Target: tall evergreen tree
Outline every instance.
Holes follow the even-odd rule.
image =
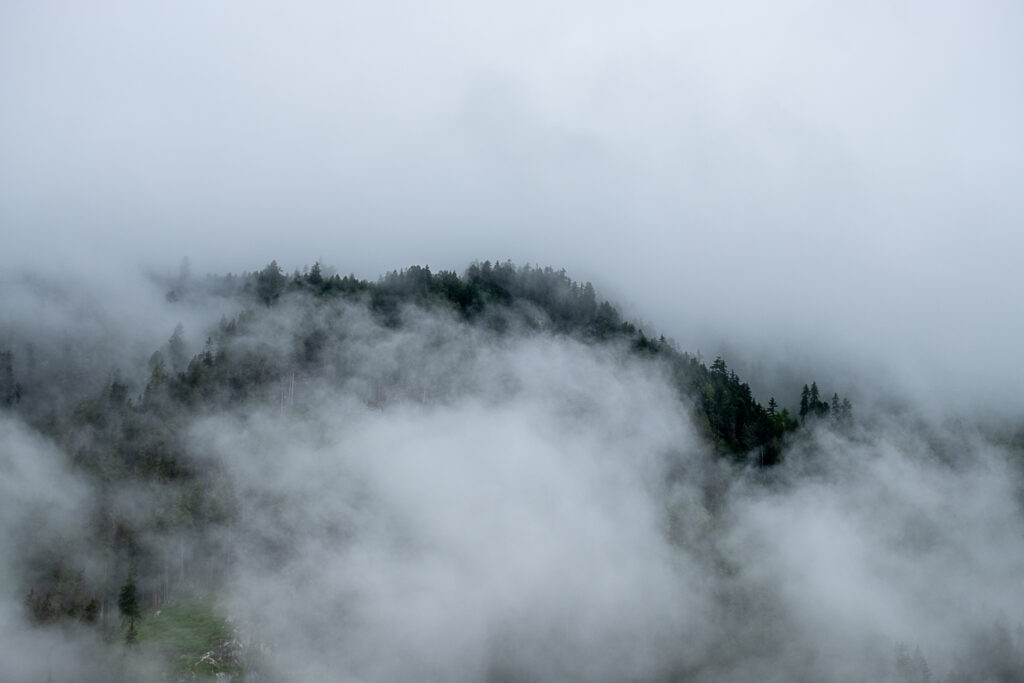
[[[323,278],[319,261],[316,261],[313,265],[307,277],[308,282],[315,287],[320,287],[323,283],[324,279]]]
[[[129,624],[129,628],[126,637],[126,642],[130,644],[134,643],[136,639],[136,633],[134,624],[136,617],[140,616],[141,610],[138,602],[137,593],[137,588],[135,582],[135,569],[133,567],[125,584],[121,587],[118,598],[118,607],[124,618],[128,620]]]

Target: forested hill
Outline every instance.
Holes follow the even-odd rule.
[[[699,356],[682,351],[662,336],[649,337],[608,301],[600,300],[591,284],[572,281],[564,271],[486,261],[471,265],[463,275],[416,266],[386,274],[374,282],[336,274],[325,275],[319,263],[303,273],[285,274],[275,261],[256,272],[201,278],[163,278],[167,301],[184,308],[199,299],[215,297],[234,303],[238,313],[224,317],[214,330],[185,330],[180,324],[163,347],[155,350],[150,360],[151,375],[144,386],[118,372],[103,390],[72,408],[77,420],[106,423],[109,410],[141,416],[180,407],[222,408],[238,400],[269,395],[284,379],[293,382],[321,373],[326,349],[344,341],[347,332],[334,314],[341,303],[365,305],[379,323],[391,329],[401,329],[414,310],[449,309],[469,328],[478,327],[496,334],[564,334],[588,344],[617,344],[660,361],[682,397],[692,405],[696,421],[719,452],[737,460],[753,459],[759,465],[775,464],[781,455],[782,438],[806,419],[829,417],[838,423],[850,420],[850,404],[834,394],[830,403],[821,397],[816,382],[804,387],[798,415],[778,406],[774,396],[765,407],[755,400],[750,388],[719,356],[708,367]],[[84,388],[63,386],[81,375],[66,367],[55,378],[53,358],[43,363],[52,369],[49,375],[36,372],[40,359],[25,363],[24,355],[34,356],[31,341],[21,347],[1,350],[0,392],[6,405],[34,418],[34,423],[56,425],[63,416],[52,413],[54,391],[78,395]],[[289,349],[282,349],[278,338],[240,345],[234,341],[258,331],[268,309],[284,304],[300,305],[304,313],[289,330],[275,330],[273,334],[287,333]],[[135,465],[175,469],[173,452],[162,452]],[[200,353],[190,354],[184,337],[207,339]],[[378,387],[379,397],[366,397],[372,402],[388,393],[389,387]],[[60,363],[75,365],[70,353]]]
[[[49,459],[61,486],[22,487],[26,509],[37,509],[36,499],[58,501],[53,510],[74,510],[75,524],[40,526],[32,542],[16,546],[16,588],[34,624],[76,623],[95,630],[109,641],[147,641],[171,659],[191,662],[182,674],[234,672],[240,665],[228,623],[213,613],[210,601],[188,602],[219,588],[235,570],[231,558],[241,542],[274,573],[294,556],[288,536],[265,540],[249,529],[251,515],[270,509],[290,519],[273,474],[261,475],[258,512],[244,513],[250,503],[230,460],[213,458],[199,436],[207,419],[241,420],[249,433],[270,419],[283,420],[304,439],[316,430],[314,416],[331,409],[344,416],[356,409],[390,415],[394,406],[502,405],[529,380],[532,365],[550,364],[550,372],[574,385],[599,375],[606,384],[544,404],[570,425],[595,411],[594,401],[613,401],[611,415],[623,415],[609,439],[642,427],[644,401],[658,400],[655,411],[678,416],[666,433],[694,429],[703,446],[734,466],[767,467],[784,460],[787,435],[818,419],[839,427],[850,420],[849,402],[823,399],[815,383],[805,388],[797,415],[771,401],[764,407],[721,357],[709,365],[663,338],[648,336],[586,283],[573,282],[564,271],[484,261],[460,274],[415,266],[386,274],[374,282],[327,273],[318,263],[306,272],[284,273],[276,263],[243,275],[157,278],[165,309],[195,322],[194,311],[227,311],[207,329],[168,328],[166,342],[144,354],[134,366],[130,359],[102,368],[103,354],[67,333],[62,340],[35,338],[20,330],[10,330],[0,354],[0,393],[6,441],[25,452],[42,452],[24,472]],[[651,375],[652,398],[620,390],[618,373]],[[327,524],[333,539],[349,521],[316,517],[307,525]],[[624,464],[634,457],[628,442],[615,447]],[[650,451],[684,449],[677,436]],[[197,632],[201,635],[181,643],[169,634]],[[660,386],[675,394],[657,399]],[[592,416],[585,429],[600,431]],[[255,454],[247,469],[264,462]]]

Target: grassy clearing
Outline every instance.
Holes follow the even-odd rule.
[[[195,676],[198,680],[211,679],[218,673],[231,674],[233,678],[241,675],[241,668],[237,660],[237,648],[231,628],[225,619],[217,613],[214,602],[208,598],[191,598],[167,604],[160,610],[144,614],[137,624],[137,640],[140,648],[157,654],[166,660],[171,671],[179,675]]]

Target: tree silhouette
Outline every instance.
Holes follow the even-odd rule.
[[[133,567],[125,584],[121,587],[118,598],[118,607],[124,618],[128,620],[129,624],[129,628],[126,637],[126,642],[132,645],[136,640],[136,634],[134,624],[136,617],[140,616],[140,607],[138,603],[137,590],[134,577],[135,571]]]

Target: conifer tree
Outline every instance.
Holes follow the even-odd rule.
[[[323,283],[324,279],[323,278],[319,261],[316,261],[313,265],[307,277],[307,281],[312,285],[319,288]]]
[[[137,589],[134,578],[135,571],[133,567],[125,584],[121,587],[118,598],[118,607],[124,618],[128,620],[129,624],[129,628],[126,637],[126,643],[131,644],[136,641],[136,634],[134,624],[135,618],[139,616],[141,612],[137,596]]]

